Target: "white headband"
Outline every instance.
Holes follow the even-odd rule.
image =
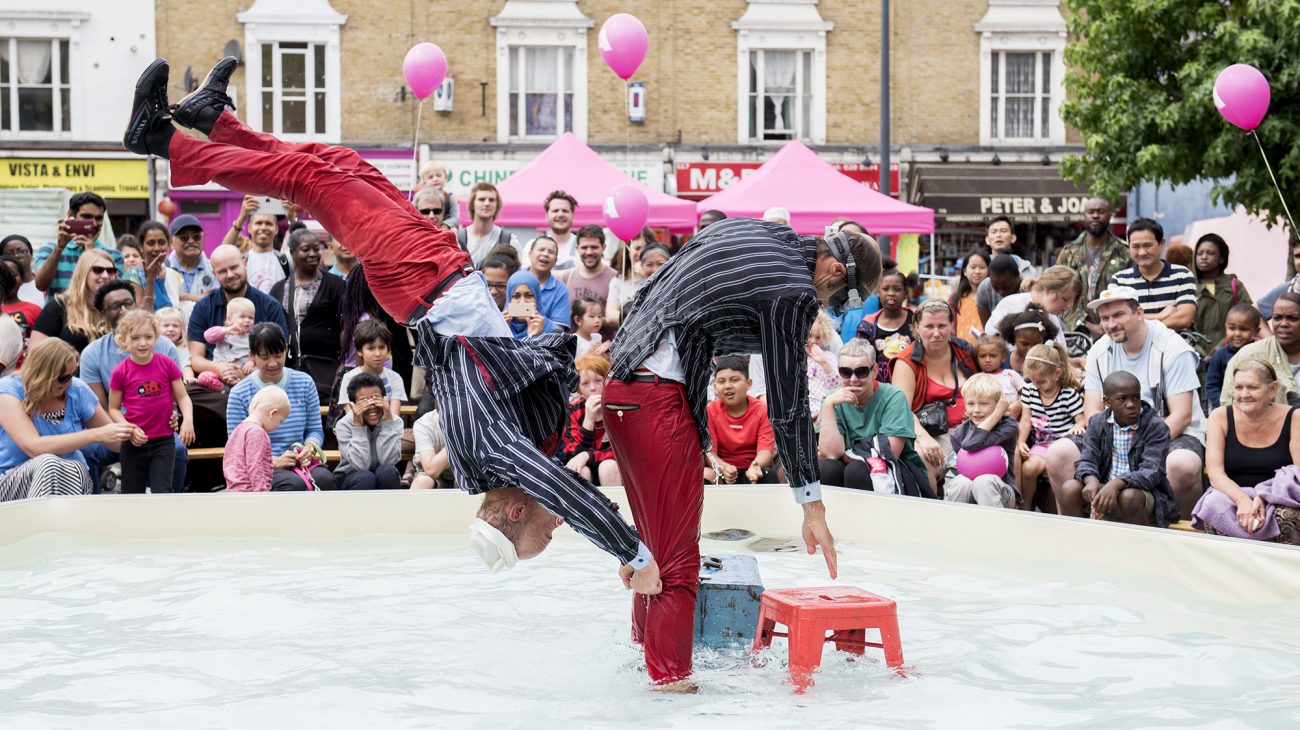
[[[492,573],[510,569],[517,563],[518,559],[514,544],[499,530],[480,518],[475,518],[470,527],[470,547],[483,561]]]

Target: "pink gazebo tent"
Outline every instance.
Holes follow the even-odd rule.
[[[724,190],[697,203],[697,214],[712,209],[722,210],[726,215],[759,218],[770,207],[784,207],[791,215],[790,225],[797,232],[804,235],[821,234],[834,219],[846,217],[860,223],[872,234],[934,233],[934,213],[931,209],[902,202],[877,192],[839,172],[801,142],[791,141],[759,168]]]
[[[560,188],[578,200],[573,223],[575,228],[588,224],[602,224],[604,200],[615,186],[628,182],[639,187],[649,202],[648,226],[679,231],[690,231],[697,221],[694,203],[652,189],[637,181],[605,160],[571,133],[566,133],[544,150],[532,161],[497,185],[503,204],[495,223],[502,226],[537,227],[545,224],[543,205],[547,194]],[[466,196],[460,196],[458,203],[462,221],[469,220]]]

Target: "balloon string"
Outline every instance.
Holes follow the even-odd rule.
[[[413,200],[415,189],[418,179],[418,143],[423,104],[424,100],[420,99],[417,108],[417,116],[414,133],[413,150],[413,168],[411,186],[408,195],[408,200]]]
[[[1292,233],[1295,234],[1297,229],[1284,196],[1277,181],[1261,142],[1255,130],[1250,130],[1250,134],[1256,141],[1273,184],[1278,194],[1288,221],[1290,224]]]

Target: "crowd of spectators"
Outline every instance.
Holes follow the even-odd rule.
[[[824,484],[1159,526],[1193,517],[1207,531],[1284,540],[1300,534],[1300,512],[1269,508],[1269,483],[1281,467],[1300,463],[1300,276],[1290,274],[1257,305],[1228,267],[1229,243],[1211,233],[1184,250],[1169,245],[1158,222],[1136,218],[1122,238],[1113,233],[1108,202],[1094,199],[1086,207],[1082,234],[1040,269],[1017,244],[1014,220],[990,220],[984,244],[965,253],[949,298],[924,298],[911,275],[888,261],[876,294],[857,310],[821,314],[808,336],[807,392]],[[0,241],[0,340],[0,500],[111,489],[126,492],[432,488],[455,486],[427,376],[412,364],[413,332],[378,307],[361,264],[341,243],[306,226],[290,203],[272,215],[266,201],[248,197],[223,241],[205,254],[203,226],[191,215],[147,222],[112,248],[99,239],[108,205],[93,192],[74,195],[54,241],[34,248],[22,235]],[[539,212],[546,229],[526,243],[494,223],[502,202],[496,187],[481,181],[466,194],[464,222],[446,185],[446,169],[427,164],[412,204],[469,252],[515,338],[565,330],[575,334],[580,382],[555,454],[567,467],[602,486],[622,483],[602,422],[607,349],[645,281],[673,256],[674,245],[648,229],[622,243],[598,226],[571,227],[578,201],[563,191],[552,192]],[[760,363],[744,353],[717,353],[708,422],[711,444],[701,457],[700,476],[708,485],[783,482],[784,466],[773,439]],[[188,455],[225,447],[220,472],[199,468]],[[978,474],[967,455],[997,453]],[[702,229],[722,216],[712,211],[700,220]],[[1300,263],[1300,242],[1293,242],[1292,268]]]

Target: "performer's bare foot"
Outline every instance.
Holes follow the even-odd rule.
[[[675,682],[653,685],[651,689],[655,692],[674,694],[693,694],[697,693],[699,689],[697,684],[693,680],[687,679],[683,679]]]
[[[172,107],[172,115],[177,123],[209,136],[217,120],[226,108],[235,109],[234,103],[227,91],[229,79],[239,65],[238,59],[232,56],[227,56],[215,64],[206,76],[203,84]]]

